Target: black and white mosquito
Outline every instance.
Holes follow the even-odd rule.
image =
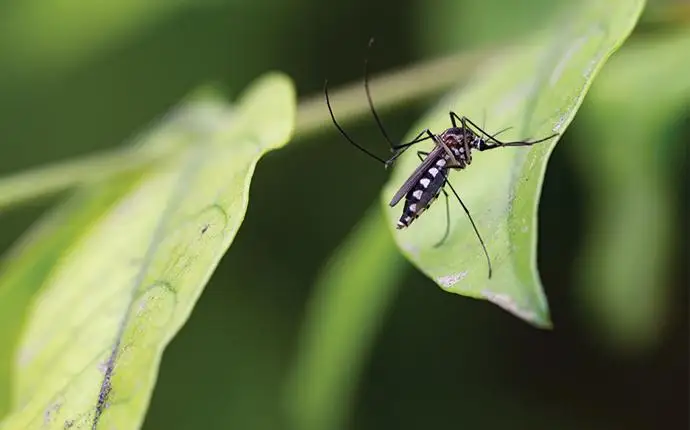
[[[393,155],[387,160],[379,157],[357,143],[348,135],[335,118],[329,98],[327,80],[324,87],[325,100],[333,123],[340,133],[348,142],[367,155],[388,167],[403,153],[413,145],[429,140],[436,144],[430,152],[417,151],[417,155],[422,163],[416,168],[395,194],[388,205],[395,207],[404,196],[405,200],[403,212],[397,223],[396,228],[401,229],[408,227],[416,219],[443,193],[446,199],[446,227],[443,238],[433,246],[439,247],[449,235],[450,223],[449,195],[445,188],[448,187],[465,212],[479,241],[487,260],[489,279],[492,274],[491,260],[483,239],[468,209],[448,179],[450,169],[461,170],[469,166],[472,160],[472,150],[484,151],[500,147],[521,146],[528,146],[548,140],[558,135],[557,133],[541,139],[532,141],[519,141],[503,142],[496,139],[497,135],[509,129],[507,128],[491,135],[464,116],[458,116],[454,111],[449,113],[452,127],[439,134],[433,134],[427,127],[409,142],[396,144],[390,138],[374,106],[370,92],[368,74],[368,60],[365,60],[364,81],[365,91],[371,112],[383,136],[390,146]]]

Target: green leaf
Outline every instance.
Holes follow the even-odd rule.
[[[557,139],[528,148],[500,148],[484,153],[475,153],[472,165],[463,172],[451,172],[450,180],[471,212],[486,243],[494,268],[494,275],[489,281],[486,258],[460,205],[451,200],[451,229],[449,238],[438,249],[432,246],[442,238],[445,228],[444,201],[439,201],[408,228],[395,232],[396,241],[407,257],[446,291],[488,300],[539,327],[550,327],[549,312],[536,267],[536,217],[538,200],[548,157],[556,144]],[[426,126],[438,133],[450,126],[448,110],[467,116],[480,125],[485,114],[487,131],[494,132],[509,126],[515,127],[501,136],[504,141],[545,137],[555,132],[563,133],[575,114],[596,73],[632,30],[645,3],[641,0],[601,1],[578,2],[566,10],[554,25],[516,49],[489,62],[466,87],[447,97],[419,123],[411,137]],[[394,193],[420,162],[412,149],[402,157],[383,193],[383,199],[386,206]],[[401,205],[387,210],[391,229],[403,211]]]
[[[1,423],[0,428],[136,428],[142,424],[164,348],[185,322],[204,287],[241,225],[248,203],[248,191],[254,168],[261,155],[286,143],[293,129],[295,104],[292,83],[282,75],[272,73],[252,86],[234,109],[218,101],[193,100],[167,120],[162,132],[155,131],[143,139],[146,145],[183,144],[177,154],[140,173],[137,178],[119,177],[104,184],[87,187],[70,201],[59,223],[39,225],[28,243],[9,261],[0,277],[0,290],[8,294],[14,289],[41,290],[29,310],[20,344],[16,349],[13,373],[13,412]],[[43,258],[39,275],[34,274],[36,258]],[[13,305],[0,301],[0,314]]]
[[[588,200],[592,209],[587,216],[588,231],[580,257],[577,273],[579,282],[576,292],[581,301],[584,319],[607,347],[626,353],[637,353],[657,347],[663,341],[673,300],[671,263],[676,260],[673,255],[679,240],[677,231],[682,231],[677,214],[675,185],[686,146],[670,131],[686,109],[690,98],[690,56],[690,30],[684,29],[628,45],[612,60],[594,86],[582,119],[589,132],[585,140],[571,151],[579,166],[581,179],[587,188]]]
[[[0,348],[0,417],[4,416],[10,408],[11,389],[10,381],[13,368],[15,347],[20,338],[24,315],[33,296],[41,286],[66,247],[88,233],[86,225],[105,211],[128,191],[141,173],[140,171],[125,175],[120,175],[118,182],[99,187],[97,192],[85,191],[69,200],[43,220],[30,234],[26,234],[14,250],[5,255],[0,270]]]

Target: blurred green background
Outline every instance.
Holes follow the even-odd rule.
[[[688,141],[690,137],[688,63],[659,60],[666,39],[681,39],[664,59],[690,53],[682,17],[670,22],[654,20],[673,3],[652,3],[644,20],[616,58],[629,54],[618,70],[645,70],[646,75],[629,77],[631,86],[615,90],[619,74],[607,76],[607,67],[550,160],[539,212],[539,265],[556,330],[538,331],[490,304],[445,293],[407,264],[364,362],[345,426],[355,429],[479,428],[614,429],[688,428]],[[256,76],[272,68],[286,72],[296,81],[300,99],[319,94],[326,76],[334,87],[360,81],[367,39],[377,37],[371,68],[381,72],[464,50],[499,45],[529,32],[559,9],[561,2],[478,0],[348,2],[219,0],[194,2],[79,2],[68,0],[6,0],[0,7],[0,174],[121,145],[202,83],[219,83],[231,99]],[[387,172],[346,144],[327,123],[322,132],[307,139],[298,135],[285,149],[269,154],[258,165],[245,222],[185,326],[166,352],[144,429],[287,429],[285,385],[295,358],[301,326],[317,278],[335,251],[377,198]],[[6,250],[58,197],[0,211],[0,249]],[[430,104],[428,100],[383,113],[390,134],[399,138]],[[353,135],[384,153],[386,147],[371,120],[347,124]]]

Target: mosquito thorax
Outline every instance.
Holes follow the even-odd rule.
[[[445,143],[449,145],[453,144],[457,144],[459,145],[463,144],[465,138],[470,138],[474,137],[474,133],[468,129],[463,128],[459,127],[451,127],[444,131],[441,136]]]
[[[456,127],[451,127],[439,135],[441,142],[449,149],[453,156],[447,155],[447,161],[457,168],[463,168],[471,163],[471,151],[476,148],[476,141],[479,137],[473,131],[468,128]]]

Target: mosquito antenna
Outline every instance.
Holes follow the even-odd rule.
[[[494,138],[498,133],[490,135],[485,131],[474,123],[469,118],[463,117],[465,121],[466,121],[489,139],[495,142],[499,146],[526,146],[535,144],[543,142],[559,135],[559,133],[555,133],[547,137],[534,141],[522,141],[502,142]]]
[[[459,196],[446,176],[446,183],[449,187],[461,205],[464,211],[468,217],[470,221],[476,235],[480,243],[487,260],[488,268],[488,276],[490,280],[492,273],[492,266],[490,258],[486,247],[484,242],[468,209],[462,200]]]
[[[489,135],[481,129],[477,127],[479,131],[483,133],[487,136],[489,140],[493,140],[495,142],[499,142],[494,138],[497,136],[513,128],[515,128],[511,126],[508,126],[498,131],[492,135]],[[482,127],[485,127],[486,119],[486,108],[483,108],[483,112]],[[534,142],[537,143],[539,142]]]
[[[379,128],[382,134],[389,144],[392,149],[396,146],[387,133],[379,116],[374,106],[370,91],[369,82],[369,70],[368,65],[369,63],[368,54],[372,47],[374,43],[374,38],[372,37],[369,42],[367,50],[367,54],[364,61],[364,83],[366,95],[370,109]]]
[[[559,135],[559,133],[555,133],[549,136],[538,140],[532,141],[521,141],[505,142],[499,145],[504,146],[527,146],[532,145],[538,143],[540,143],[553,138]],[[492,140],[496,141],[495,139]]]
[[[484,132],[481,128],[477,127],[478,128],[480,132],[484,133],[489,139],[495,140],[495,137],[513,128],[511,125],[500,130],[492,135],[488,135],[488,133]],[[485,127],[486,123],[486,108],[482,108],[482,127]],[[467,119],[470,124],[474,124],[468,119]]]
[[[463,115],[462,120],[463,124],[468,123],[475,128],[481,133],[488,138],[491,139],[500,144],[503,144],[496,139],[492,139],[492,136],[485,131],[468,118],[464,116]]]
[[[514,127],[510,126],[508,127],[504,127],[506,128],[502,129],[490,136],[489,137],[488,135],[489,139],[496,141],[495,137],[513,128]]]
[[[327,106],[333,123],[339,131],[341,135],[347,139],[351,144],[367,155],[385,165],[386,161],[379,157],[375,155],[366,149],[355,142],[344,130],[337,121],[333,112],[330,102],[328,91],[328,82],[326,79],[324,86],[324,92]]]

